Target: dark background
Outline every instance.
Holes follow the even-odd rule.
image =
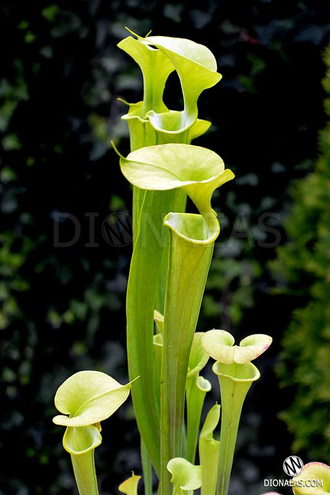
[[[1,169],[0,298],[1,358],[0,411],[1,433],[0,495],[76,494],[69,459],[61,444],[63,429],[52,424],[54,391],[71,374],[82,369],[103,370],[123,382],[127,380],[125,346],[125,291],[131,251],[130,237],[125,234],[122,241],[107,237],[102,224],[110,214],[115,223],[119,212],[130,215],[131,190],[119,172],[118,160],[109,143],[113,138],[123,155],[129,151],[128,132],[120,118],[128,109],[117,100],[118,96],[133,103],[141,99],[142,83],[138,66],[115,46],[126,34],[125,25],[142,36],[152,29],[153,34],[188,38],[208,46],[215,55],[223,78],[220,84],[200,96],[199,116],[214,122],[208,134],[194,143],[216,150],[236,175],[236,180],[228,185],[213,200],[222,225],[198,329],[223,328],[234,333],[238,340],[250,333],[268,333],[275,339],[272,347],[259,362],[262,378],[251,391],[245,406],[232,485],[232,494],[260,495],[264,478],[283,476],[282,462],[291,452],[311,461],[309,448],[292,452],[293,437],[278,414],[290,406],[293,389],[281,388],[277,374],[282,337],[290,321],[293,309],[306,303],[299,294],[281,290],[287,282],[271,270],[269,262],[275,258],[277,244],[287,244],[285,221],[291,210],[291,183],[305,178],[313,169],[318,153],[318,131],[325,126],[322,54],[330,38],[330,6],[328,1],[304,0],[299,2],[275,0],[181,2],[77,0],[21,2],[5,0],[1,1],[0,128]],[[102,495],[117,493],[116,488],[134,470],[140,474],[137,434],[131,406],[130,401],[103,425],[103,445],[95,451]],[[164,98],[171,108],[182,108],[176,79],[170,78]],[[330,462],[324,453],[319,461]]]

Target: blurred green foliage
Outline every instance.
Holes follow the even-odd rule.
[[[210,132],[196,143],[220,153],[228,167],[236,172],[237,180],[213,202],[222,227],[204,303],[200,329],[224,328],[239,337],[256,332],[271,333],[277,343],[296,303],[288,296],[273,296],[270,292],[273,281],[266,262],[275,257],[275,247],[284,235],[282,224],[290,199],[288,187],[292,179],[302,178],[310,171],[317,152],[317,130],[324,126],[321,81],[324,71],[320,53],[327,43],[330,30],[330,10],[328,1],[239,0],[175,2],[102,0],[22,1],[2,0],[0,10],[2,56],[0,90],[1,219],[0,246],[0,325],[1,329],[0,436],[0,495],[73,494],[74,486],[68,456],[62,451],[61,432],[50,423],[54,414],[53,397],[58,385],[73,372],[83,369],[96,369],[109,373],[122,382],[126,380],[125,335],[125,291],[131,245],[110,244],[104,230],[104,220],[118,211],[129,214],[130,193],[119,171],[117,156],[110,150],[110,136],[124,155],[129,149],[127,129],[119,116],[128,110],[116,97],[135,102],[141,98],[142,78],[135,64],[115,46],[126,34],[125,25],[144,36],[151,28],[154,34],[187,37],[208,46],[216,56],[223,80],[200,100],[200,116],[213,122]],[[238,491],[254,495],[261,476],[289,453],[282,426],[272,420],[283,407],[271,369],[278,348],[275,343],[270,362],[264,362],[265,380],[260,389],[267,400],[257,402],[249,417],[249,433],[258,414],[259,435],[243,434],[238,457]],[[129,404],[104,427],[104,440],[98,461],[102,494],[112,493],[133,468],[139,472],[138,438]],[[173,108],[180,108],[181,97],[175,80],[170,80],[165,92],[166,102]],[[315,274],[303,275],[306,288]],[[240,464],[240,451],[245,462]]]
[[[292,403],[282,415],[294,437],[293,450],[305,452],[309,459],[314,459],[330,463],[330,373],[330,249],[330,123],[319,133],[319,157],[314,170],[303,180],[295,181],[292,186],[293,206],[284,226],[289,238],[289,242],[278,249],[278,259],[272,263],[273,269],[285,287],[281,289],[296,297],[298,307],[294,312],[289,328],[285,332],[282,344],[281,362],[278,368],[278,372],[284,386],[289,388],[292,399]],[[324,59],[327,69],[323,84],[327,94],[325,105],[326,114],[330,117],[330,46],[325,51]]]

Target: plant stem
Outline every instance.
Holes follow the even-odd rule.
[[[217,491],[217,495],[227,495],[228,491],[232,467],[239,423],[242,407],[247,393],[253,381],[257,380],[260,375],[258,370],[253,364],[249,362],[245,364],[231,364],[227,365],[216,362],[213,367],[213,371],[217,374],[219,379],[221,392],[221,428],[220,441],[219,464],[219,475]]]
[[[71,455],[72,464],[75,478],[78,489],[80,495],[99,495],[95,468],[94,455],[94,449],[84,454],[78,455]]]
[[[163,353],[161,383],[161,438],[160,442],[161,450],[161,495],[171,495],[170,475],[167,469],[168,461],[175,457],[182,457],[183,451],[185,389],[189,358],[193,338],[196,327],[205,286],[213,251],[213,243],[201,242],[202,232],[198,229],[205,226],[200,215],[183,214],[179,216],[170,214],[165,218],[165,225],[170,227],[171,236],[167,283],[165,300]],[[181,223],[179,218],[183,219],[183,225],[189,224],[197,239],[189,238],[174,229]],[[170,223],[174,219],[175,228]]]
[[[179,211],[184,207],[186,199],[185,195],[172,190],[163,192],[153,191],[145,191],[144,200],[140,210],[138,232],[134,245],[127,291],[127,346],[129,374],[132,380],[139,375],[139,379],[132,388],[132,396],[135,413],[140,433],[155,471],[159,474],[160,460],[160,420],[159,415],[160,401],[154,374],[154,351],[153,346],[154,324],[154,312],[160,273],[162,268],[163,251],[168,249],[168,240],[166,231],[163,225],[163,218],[169,208]]]
[[[220,416],[220,405],[215,404],[208,414],[200,434],[199,441],[199,460],[202,467],[202,482],[201,495],[215,495],[216,493],[218,476],[219,453],[220,441],[213,439],[213,433],[218,424]]]
[[[141,457],[143,473],[144,489],[145,495],[152,495],[152,468],[149,456],[147,450],[143,441],[141,437]]]
[[[198,441],[198,436],[201,416],[206,392],[211,390],[211,384],[206,380],[196,374],[193,375],[187,378],[186,391],[187,428],[187,432],[186,459],[193,464],[195,463],[196,452]]]

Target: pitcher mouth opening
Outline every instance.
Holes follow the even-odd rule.
[[[172,230],[180,237],[188,242],[196,244],[210,244],[215,241],[218,236],[220,231],[220,227],[217,219],[214,214],[212,229],[210,229],[210,225],[208,225],[203,216],[199,214],[189,213],[169,213],[164,220],[164,225]]]
[[[218,376],[222,376],[227,377],[235,381],[240,381],[251,382],[256,381],[260,377],[260,373],[256,366],[250,362],[243,364],[231,363],[233,364],[224,364],[218,361],[214,363],[212,368],[214,373]]]

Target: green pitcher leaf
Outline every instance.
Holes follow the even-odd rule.
[[[164,310],[157,306],[159,287],[159,280],[162,274],[162,262],[165,258],[167,267],[168,234],[163,224],[164,217],[170,208],[182,212],[183,206],[176,190],[158,192],[141,190],[145,194],[139,219],[140,224],[133,251],[127,290],[127,345],[129,374],[131,378],[141,376],[132,391],[134,409],[139,429],[154,468],[157,473],[159,472],[160,441],[159,436],[160,422],[159,418],[160,400],[158,391],[160,385],[155,383],[155,361],[153,340],[154,334],[154,309]],[[140,282],[143,273],[144,283]]]
[[[70,453],[76,482],[80,495],[98,495],[98,490],[94,459],[94,449],[102,443],[100,422],[106,419],[114,413],[127,398],[131,387],[131,383],[124,386],[105,373],[94,371],[81,371],[68,378],[58,389],[55,396],[55,406],[64,415],[58,415],[53,418],[53,422],[58,425],[67,426],[63,439],[64,449]]]
[[[138,485],[141,478],[141,476],[138,476],[133,473],[135,472],[132,472],[132,476],[123,482],[118,488],[121,493],[128,495],[138,495]]]
[[[166,54],[148,44],[142,42],[130,36],[119,42],[118,47],[123,50],[134,59],[139,66],[142,72],[144,87],[144,94],[143,101],[133,106],[129,116],[135,116],[144,119],[146,113],[150,110],[157,112],[163,112],[168,110],[163,101],[163,94],[166,81],[170,73],[174,71],[175,67]]]
[[[123,403],[127,398],[130,392],[131,384],[122,385],[111,377],[102,372],[94,371],[81,371],[68,378],[59,388],[55,396],[55,406],[62,414],[69,414],[69,416],[60,415],[53,417],[53,422],[58,425],[74,427],[86,426],[101,422],[111,416]]]
[[[211,441],[213,438],[213,433],[217,426],[219,422],[220,416],[220,412],[221,408],[219,404],[215,404],[209,411],[206,417],[203,427],[201,431],[200,438]]]
[[[166,55],[159,50],[151,47],[130,36],[120,42],[118,46],[133,58],[137,63],[142,71],[144,92],[143,100],[137,103],[129,104],[129,112],[121,118],[126,120],[130,131],[131,145],[131,150],[156,144],[158,140],[156,131],[151,125],[146,115],[149,110],[153,110],[157,112],[165,112],[168,110],[163,101],[163,94],[166,81],[170,73],[175,69],[172,63]]]
[[[224,164],[221,158],[217,154],[210,150],[198,146],[174,143],[152,146],[131,152],[126,158],[120,157],[120,164],[122,172],[129,182],[142,189],[161,190],[168,190],[192,184],[196,182],[208,182],[224,172]]]
[[[143,101],[135,104],[130,104],[128,114],[123,117],[128,123],[131,134],[131,149],[134,150],[144,146],[176,141],[189,143],[208,129],[210,122],[198,120],[197,101],[202,91],[213,86],[223,77],[216,72],[217,68],[216,59],[208,48],[202,45],[186,39],[157,36],[143,38],[137,35],[137,40],[130,36],[121,41],[118,46],[133,58],[140,67],[143,76],[144,88]],[[164,88],[169,74],[176,69],[180,81],[183,95],[184,105],[183,111],[169,111],[163,101]],[[171,138],[165,137],[171,133]]]
[[[199,373],[206,365],[209,359],[209,356],[205,350],[201,343],[201,337],[203,336],[203,332],[195,332],[194,337],[190,353],[188,369],[188,378],[195,374]]]
[[[218,425],[220,417],[220,405],[215,404],[208,413],[201,431],[199,441],[199,451],[200,463],[202,467],[202,488],[201,495],[215,495],[216,491],[218,474],[218,466],[220,442],[213,438],[213,433]]]
[[[156,130],[165,130],[169,132],[177,132],[190,127],[196,122],[198,113],[197,102],[200,95],[204,90],[212,87],[219,82],[222,76],[217,72],[217,66],[215,57],[209,49],[202,45],[186,39],[174,38],[158,36],[150,36],[141,41],[146,44],[156,47],[169,58],[174,66],[180,79],[184,103],[184,110],[181,112],[162,113],[152,110],[149,113],[150,122]]]
[[[201,376],[200,377],[197,372],[191,375],[187,374],[186,389],[186,406],[187,426],[186,459],[194,464],[195,460],[196,452],[198,442],[198,438],[201,415],[204,403],[206,393],[210,391],[212,387],[209,381]]]
[[[198,318],[214,247],[214,242],[220,229],[215,213],[211,210],[213,225],[211,230],[202,215],[196,214],[170,214],[165,217],[164,224],[170,228],[170,245],[168,271],[165,302],[161,405],[162,418],[161,427],[161,463],[162,495],[169,495],[169,482],[166,478],[165,472],[168,460],[175,457],[182,457],[183,447],[184,419],[184,400],[190,353]],[[189,457],[193,459],[195,441],[192,434],[191,439]],[[193,385],[197,374],[188,379]],[[194,392],[199,392],[199,388],[193,387]]]
[[[260,376],[258,369],[250,362],[242,364],[233,363],[229,364],[225,364],[217,362],[213,365],[212,369],[219,379],[221,395],[221,429],[219,459],[219,468],[218,495],[227,495],[232,467],[238,429],[243,403],[252,383],[257,380]]]
[[[225,364],[233,364],[231,363],[243,364],[255,359],[268,349],[272,342],[272,338],[270,336],[262,334],[256,334],[246,337],[241,341],[239,346],[234,345],[234,338],[230,333],[223,330],[218,330],[214,329],[207,332],[202,337],[201,342],[206,352],[215,360]]]
[[[86,453],[94,449],[99,446],[102,442],[102,438],[100,432],[100,428],[95,425],[88,425],[90,426],[76,427],[67,427],[63,439],[63,443],[64,449],[68,452],[73,455],[81,455]]]
[[[194,335],[190,353],[186,386],[186,399],[187,433],[186,455],[186,459],[193,463],[195,462],[196,450],[197,449],[200,420],[206,392],[211,391],[211,386],[210,382],[199,375],[199,373],[207,363],[209,357],[201,344],[202,332],[196,332]]]
[[[163,495],[167,495],[170,489],[169,480],[166,480],[166,467],[169,459],[182,456],[185,386],[190,352],[214,247],[214,242],[220,231],[219,223],[211,206],[212,193],[217,187],[233,177],[232,172],[224,170],[224,164],[218,155],[204,148],[181,144],[167,144],[145,148],[132,152],[125,160],[122,156],[120,160],[123,173],[134,186],[164,193],[176,188],[184,189],[190,196],[202,214],[169,213],[164,219],[164,225],[171,230],[164,317],[164,332],[161,407],[162,414],[160,451],[161,455],[160,470],[163,484],[162,489]],[[148,244],[142,239],[143,229],[138,239],[144,247],[144,254]],[[140,224],[144,221],[143,209],[140,216]],[[151,264],[150,256],[145,261],[147,267]],[[145,290],[140,284],[137,291]],[[146,267],[142,273],[149,273]],[[157,202],[162,198],[157,196]]]
[[[193,490],[198,490],[201,486],[202,481],[201,472],[201,466],[196,466],[192,464],[183,458],[174,458],[169,461],[167,467],[168,471],[173,475],[171,481],[173,484],[173,495],[183,495],[192,494]]]
[[[211,208],[211,197],[215,189],[233,177],[232,171],[224,171],[223,165],[213,176],[206,173],[201,179],[189,176],[181,178],[177,184],[173,183],[173,177],[170,185],[157,187],[159,177],[155,176],[152,184],[146,186],[133,180],[133,228],[134,246],[127,295],[127,333],[129,370],[130,378],[140,374],[140,379],[133,391],[133,402],[139,428],[146,448],[156,471],[159,472],[159,388],[156,384],[160,345],[153,337],[153,312],[155,308],[164,312],[164,285],[170,236],[163,237],[162,220],[165,216],[164,226],[169,228],[172,236],[181,237],[182,253],[198,244],[192,267],[196,263],[202,273],[199,277],[200,286],[194,296],[194,307],[191,315],[186,314],[183,319],[188,325],[187,335],[180,344],[185,350],[179,373],[178,383],[181,396],[177,410],[182,409],[190,348],[205,284],[205,274],[208,270],[213,250],[213,242],[219,234],[220,227],[215,213]],[[190,41],[164,37],[150,37],[143,38],[132,33],[137,39],[126,39],[118,45],[134,58],[141,67],[144,81],[144,101],[129,105],[129,112],[124,118],[130,128],[132,153],[139,149],[170,142],[187,143],[207,130],[211,123],[197,119],[197,100],[202,91],[213,86],[222,78],[216,71],[216,60],[207,48]],[[167,110],[163,100],[164,86],[169,75],[175,69],[180,79],[184,102],[183,112]],[[197,215],[178,216],[185,208],[186,197],[188,193],[203,216]],[[135,161],[138,168],[137,178],[147,178],[149,173],[139,162],[144,160],[143,153]],[[164,157],[171,172],[174,155],[180,154],[177,148],[170,157]],[[177,162],[187,159],[188,148],[179,156],[174,156]],[[202,156],[201,151],[195,161],[205,162],[207,149]],[[181,277],[183,284],[188,277],[188,273],[177,276],[177,283]],[[141,285],[141,273],[145,275],[146,283]],[[163,353],[169,344],[168,338],[163,345]],[[167,312],[168,325],[172,325],[172,319]],[[121,158],[121,165],[127,163],[127,159]],[[195,166],[192,161],[190,171]],[[184,297],[180,297],[180,302],[184,302]],[[166,463],[161,469],[166,471]],[[162,495],[167,495],[167,488]],[[178,437],[183,438],[181,431]]]
[[[234,178],[234,174],[229,169],[225,170],[223,160],[215,153],[205,148],[191,145],[173,143],[162,145],[152,146],[134,151],[125,158],[120,157],[120,164],[123,175],[135,186],[142,189],[162,191],[178,188],[183,188],[194,202],[199,210],[204,216],[209,215],[212,219],[211,198],[214,190],[226,182]]]

